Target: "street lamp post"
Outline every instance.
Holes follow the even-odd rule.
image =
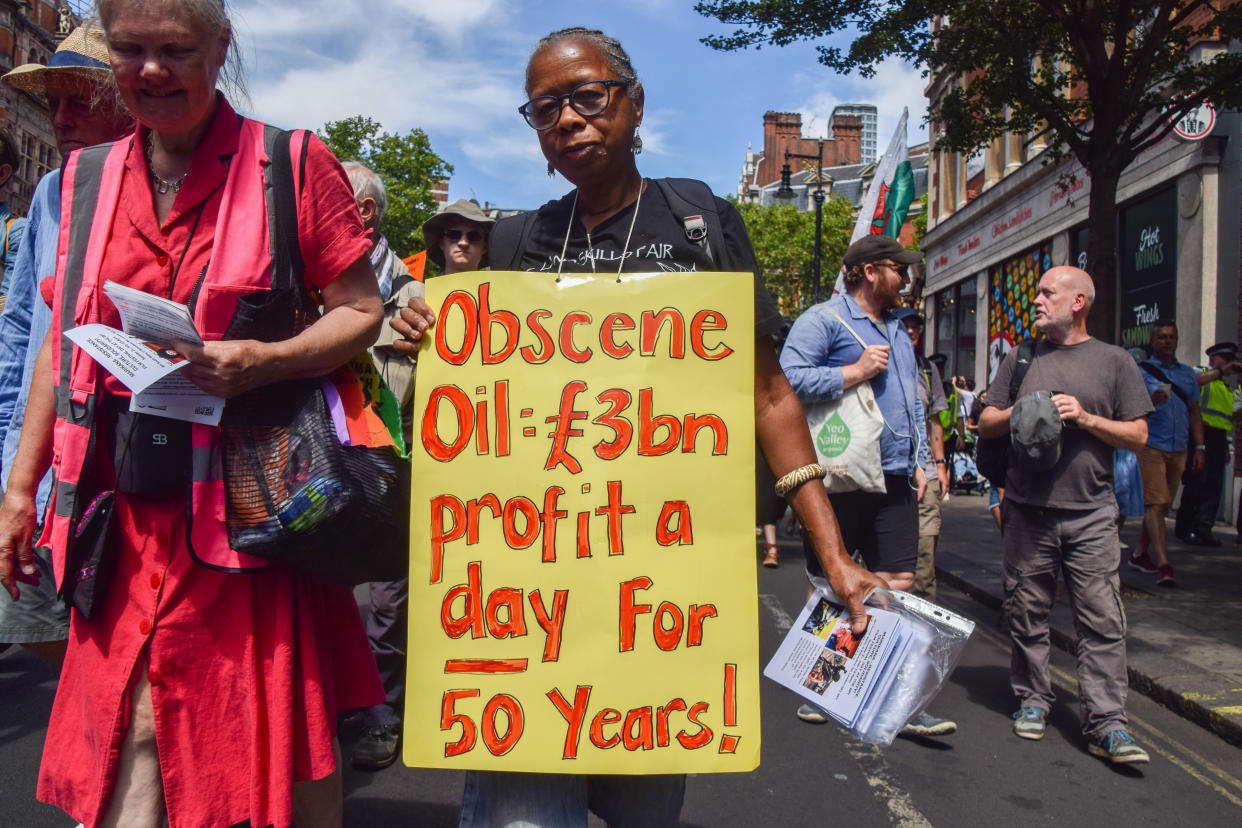
[[[816,189],[811,195],[815,205],[816,220],[813,265],[813,285],[812,298],[813,304],[818,304],[821,284],[821,244],[822,210],[826,198],[823,185],[823,170],[822,159],[824,139],[817,139],[817,154],[813,155],[785,152],[785,161],[781,173],[781,184],[775,194],[776,198],[788,200],[793,199],[796,195],[791,186],[791,173],[789,163],[789,158],[796,158],[816,161],[815,177]]]

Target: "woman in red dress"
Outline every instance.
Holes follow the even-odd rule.
[[[89,617],[72,613],[69,647],[49,726],[37,795],[88,826],[191,826],[265,825],[340,826],[342,818],[336,723],[340,711],[380,703],[384,697],[351,591],[275,567],[229,572],[202,566],[191,554],[186,521],[220,520],[222,511],[189,514],[183,489],[156,496],[117,493],[112,569],[102,581]],[[110,280],[188,304],[201,303],[217,315],[233,279],[252,288],[262,276],[212,273],[210,263],[236,257],[240,237],[267,239],[267,227],[239,233],[238,212],[264,220],[261,155],[252,148],[262,126],[238,117],[215,85],[231,51],[232,31],[220,0],[101,0],[99,7],[119,91],[140,126],[111,150],[93,216],[91,244],[103,233],[97,279],[61,306],[93,309],[97,321],[121,327],[111,302],[87,292]],[[204,346],[178,345],[191,364],[183,372],[202,389],[226,399],[277,380],[325,375],[375,340],[382,308],[367,256],[369,245],[347,179],[331,153],[311,135],[296,204],[306,283],[323,297],[324,315],[294,338],[279,343],[220,339],[204,328]],[[54,325],[41,354],[20,449],[0,515],[0,580],[12,595],[29,562],[35,486],[55,454],[54,471],[67,461],[54,402],[52,364],[64,330],[82,322],[79,313]],[[114,456],[100,415],[85,462],[101,480],[114,481]],[[126,388],[101,369],[92,368],[101,410],[126,409]],[[62,215],[62,250],[55,285],[44,285],[44,297],[58,296],[65,283],[65,243],[74,199],[67,188]],[[266,272],[271,262],[255,256],[254,273]],[[62,574],[66,551],[52,546]],[[76,390],[81,359],[72,359]],[[50,505],[47,523],[59,519]]]

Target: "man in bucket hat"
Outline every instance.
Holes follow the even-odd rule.
[[[426,244],[428,257],[446,274],[476,270],[487,266],[487,238],[494,220],[483,212],[474,200],[459,199],[425,222],[422,231]]]
[[[1035,305],[1035,327],[1046,335],[1038,341],[1015,400],[1010,398],[1010,385],[1020,349],[1009,351],[990,386],[978,426],[981,437],[1015,436],[1002,507],[1005,611],[1012,647],[1010,684],[1020,703],[1012,727],[1018,738],[1041,740],[1053,698],[1049,669],[1050,648],[1049,619],[1061,571],[1069,587],[1075,622],[1082,725],[1090,753],[1117,763],[1146,763],[1150,758],[1126,730],[1125,619],[1120,597],[1118,571],[1120,551],[1112,477],[1114,448],[1137,451],[1147,442],[1146,418],[1154,410],[1135,362],[1126,351],[1088,336],[1085,322],[1095,294],[1091,277],[1080,269],[1061,266],[1047,271],[1040,280]]]
[[[0,479],[7,488],[9,470],[17,450],[35,360],[50,324],[51,312],[38,290],[40,280],[54,274],[60,212],[59,168],[41,178],[32,197],[26,237],[12,271],[8,295],[0,321]],[[46,97],[61,157],[84,147],[121,138],[132,130],[134,121],[114,91],[102,30],[85,24],[71,32],[46,64],[21,64],[1,78],[11,87]],[[57,663],[63,656],[68,623],[65,605],[56,598],[50,560],[36,553],[39,575],[33,578],[17,575],[22,584],[18,602],[0,598],[0,642],[20,643]],[[40,483],[35,504],[41,517],[50,489],[50,475]]]

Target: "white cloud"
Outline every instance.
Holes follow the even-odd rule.
[[[413,66],[398,66],[372,56],[358,56],[349,60],[322,60],[314,66],[293,67],[278,77],[266,78],[252,93],[258,116],[282,123],[309,123],[314,124],[362,113],[383,123],[390,130],[404,130],[412,126],[463,134],[489,130],[515,94],[507,83],[482,80],[479,65],[426,59]]]
[[[893,58],[881,64],[873,78],[867,79],[857,75],[843,76],[828,73],[804,74],[799,77],[812,91],[798,108],[803,117],[804,131],[807,135],[823,134],[827,127],[827,120],[835,106],[845,103],[870,103],[876,105],[878,118],[878,152],[883,153],[899,120],[903,106],[909,110],[907,133],[910,145],[926,140],[927,131],[922,119],[926,116],[927,101],[923,93],[925,82],[919,70]],[[806,125],[814,118],[814,131]]]
[[[642,153],[665,156],[677,154],[672,148],[674,142],[669,141],[668,128],[670,123],[675,123],[681,118],[681,114],[674,110],[645,108],[640,134],[643,142]]]
[[[485,22],[493,24],[501,22],[500,17],[503,11],[503,4],[497,0],[391,0],[392,5],[413,15],[416,19],[433,27],[441,33],[457,40]]]
[[[481,170],[490,174],[502,175],[514,172],[514,165],[546,167],[546,160],[541,151],[537,140],[529,129],[524,127],[524,132],[494,133],[481,134],[462,141],[461,146],[468,158]]]
[[[406,33],[407,47],[417,48],[419,41],[426,45],[432,34],[459,43],[463,37],[483,24],[494,25],[502,23],[506,15],[505,6],[498,0],[387,0],[380,4],[371,0],[309,0],[295,5],[281,0],[246,0],[235,4],[233,16],[244,21],[255,38],[320,36],[327,34],[342,36],[350,32],[373,33],[400,31]]]
[[[450,187],[452,198],[470,196],[515,207],[532,206],[569,189],[563,178],[549,179],[536,137],[515,111],[523,99],[524,67],[533,44],[547,31],[575,24],[602,28],[625,42],[651,90],[665,106],[646,109],[642,132],[645,150],[639,166],[647,174],[695,175],[731,191],[746,138],[758,123],[757,114],[775,103],[803,111],[808,134],[822,130],[834,104],[861,101],[878,105],[880,146],[885,145],[903,104],[910,106],[910,141],[921,140],[924,103],[919,73],[895,61],[882,65],[876,80],[837,76],[808,59],[809,50],[788,49],[720,56],[700,45],[697,36],[713,28],[683,0],[631,0],[610,4],[563,0],[239,0],[231,0],[233,16],[249,65],[247,75],[255,116],[285,126],[320,127],[324,122],[360,114],[377,120],[390,132],[425,129],[436,152],[456,168]],[[694,99],[679,107],[679,95]]]
[[[324,122],[361,114],[379,121],[387,131],[402,132],[418,127],[430,134],[433,149],[462,172],[469,166],[495,176],[512,178],[515,167],[532,176],[544,169],[537,143],[514,109],[522,96],[522,72],[530,39],[516,36],[503,25],[503,13],[493,0],[434,2],[430,0],[388,0],[380,9],[365,0],[311,0],[298,8],[265,0],[252,0],[235,10],[244,47],[253,52],[249,77],[254,115],[282,126],[320,127]]]

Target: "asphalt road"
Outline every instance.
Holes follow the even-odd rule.
[[[1131,730],[1152,755],[1152,764],[1119,769],[1087,754],[1079,729],[1072,659],[1054,649],[1054,673],[1059,695],[1043,742],[1021,741],[1009,731],[1014,702],[1007,685],[1008,647],[996,630],[996,618],[959,593],[943,588],[940,602],[975,619],[979,624],[960,664],[931,710],[959,722],[959,733],[940,739],[901,739],[883,749],[852,741],[833,725],[810,726],[795,719],[796,697],[768,681],[763,682],[763,751],[761,767],[751,774],[696,776],[689,781],[682,823],[688,826],[766,826],[844,824],[855,826],[1020,826],[1054,824],[1096,826],[1190,825],[1229,826],[1242,824],[1242,752],[1136,693],[1130,695]],[[34,800],[35,781],[55,679],[51,672],[14,647],[0,656],[0,824],[17,828],[72,828],[74,821]],[[346,770],[346,821],[349,826],[455,826],[462,783],[461,773],[408,769],[398,765],[374,774]],[[759,572],[761,652],[768,657],[803,600],[804,580],[791,548],[781,569]]]

